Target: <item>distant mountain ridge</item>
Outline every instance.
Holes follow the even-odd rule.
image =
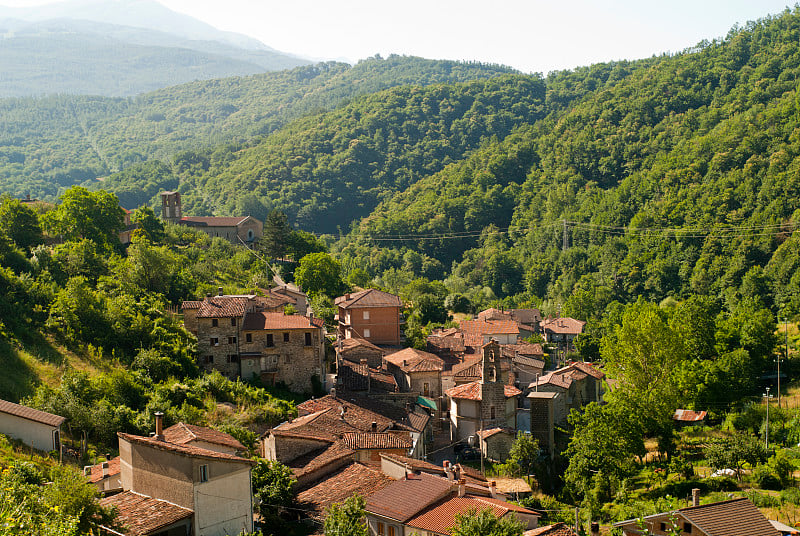
[[[123,0],[112,2],[68,2],[35,8],[0,8],[0,97],[39,95],[62,93],[113,96],[130,96],[191,81],[240,76],[293,68],[311,63],[309,60],[277,51],[250,37],[218,30],[189,16],[178,14],[154,2]]]

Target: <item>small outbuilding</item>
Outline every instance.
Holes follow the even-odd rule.
[[[48,452],[53,451],[61,453],[61,427],[66,418],[0,399],[0,433],[19,440],[31,447],[41,451]]]

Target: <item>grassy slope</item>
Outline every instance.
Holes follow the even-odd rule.
[[[0,339],[0,388],[0,398],[13,401],[17,401],[32,394],[37,385],[42,384],[57,386],[63,373],[68,368],[94,373],[113,369],[116,365],[102,358],[81,356],[47,340],[41,340],[23,345],[10,343],[6,340]]]

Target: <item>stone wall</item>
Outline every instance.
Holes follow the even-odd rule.
[[[310,393],[312,389],[311,376],[318,375],[321,379],[324,356],[324,340],[322,328],[269,330],[257,331],[244,331],[239,346],[241,353],[260,354],[259,356],[245,357],[249,362],[241,367],[243,372],[251,371],[268,372],[274,375],[274,382],[284,382],[293,392]],[[305,345],[306,333],[311,333],[311,345]],[[268,346],[268,335],[272,335],[273,346]],[[251,337],[251,342],[247,342],[248,333]],[[287,333],[289,341],[283,340]]]
[[[282,463],[288,463],[299,457],[324,447],[330,443],[320,440],[301,438],[296,438],[270,434],[262,438],[262,455],[265,459],[272,460],[276,460]]]
[[[197,318],[198,357],[200,366],[208,371],[217,370],[227,377],[232,379],[240,376],[239,356],[240,350],[239,342],[241,318]],[[217,325],[213,326],[215,319]]]
[[[361,359],[366,359],[369,366],[375,368],[379,368],[382,366],[383,352],[364,346],[359,346],[340,353],[341,357],[346,360],[360,365]]]

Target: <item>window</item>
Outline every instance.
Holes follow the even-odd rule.
[[[490,406],[490,419],[493,420],[496,418],[496,413],[495,406]]]
[[[388,536],[395,536],[395,527],[391,525],[389,525],[388,528]]]
[[[428,382],[424,382],[423,385],[423,393],[425,397],[431,396],[430,395],[430,391],[429,384]]]
[[[247,232],[247,239],[251,241],[253,240],[254,236],[254,231],[251,229],[250,228]]]
[[[288,332],[284,332],[283,335],[283,342],[289,342],[290,340],[290,335]]]
[[[228,344],[236,344],[237,340],[236,337],[228,337]]]
[[[273,334],[267,334],[266,337],[266,346],[269,347],[274,347],[274,339]]]
[[[244,336],[246,336],[246,341],[247,343],[251,343],[252,341],[252,334],[250,333],[248,333]]]
[[[269,355],[271,356],[267,356],[267,362],[271,365],[276,365],[278,361],[278,356],[276,355]]]
[[[238,363],[239,361],[239,356],[236,354],[229,354],[227,357],[227,362],[230,363]]]
[[[212,327],[218,327],[218,319],[212,319]]]
[[[210,338],[210,345],[213,346],[219,346],[219,339],[215,337],[214,338]]]
[[[207,464],[204,464],[199,466],[199,481],[202,482],[207,482],[209,479],[209,469]]]
[[[212,355],[208,355],[206,356],[205,357],[205,363],[208,364],[213,364],[214,360]]]
[[[60,453],[61,449],[60,436],[59,430],[54,430],[52,431],[53,439],[53,450]]]
[[[363,319],[365,320],[369,320],[370,318],[370,314],[369,310],[364,310],[363,313]]]
[[[380,536],[384,536],[385,532],[385,528],[384,523],[380,522],[378,522],[377,525],[377,535]]]
[[[364,338],[368,338],[371,336],[370,329],[364,329],[363,334]]]
[[[692,526],[691,523],[684,523],[683,530],[684,533],[691,534],[692,530]]]
[[[664,522],[660,522],[660,530],[662,531],[666,531],[666,523]]]
[[[306,332],[305,335],[305,346],[311,346],[312,342],[312,337],[311,333]]]
[[[235,318],[231,318],[231,326],[236,326],[237,324],[237,319]]]
[[[284,364],[289,364],[291,359],[291,356],[289,355],[285,355],[284,358]]]

